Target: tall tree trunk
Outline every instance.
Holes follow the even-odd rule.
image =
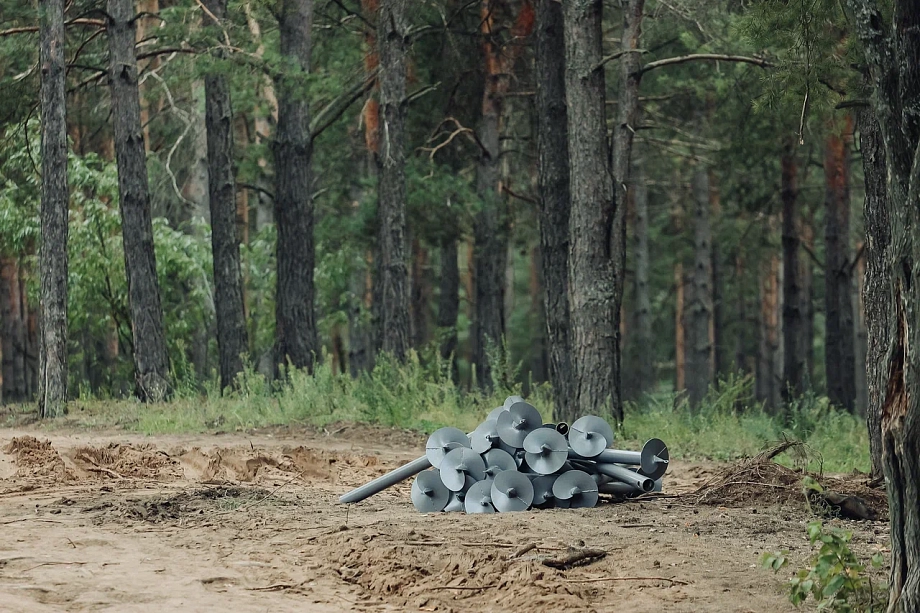
[[[41,152],[42,168],[40,274],[41,296],[39,364],[39,412],[42,417],[57,417],[63,415],[66,409],[68,382],[67,322],[68,274],[68,224],[69,196],[67,178],[67,140],[65,83],[66,79],[64,49],[65,45],[64,0],[47,0],[40,10],[41,120]]]
[[[653,341],[650,287],[650,267],[648,189],[645,173],[645,159],[635,160],[631,185],[635,192],[635,212],[634,244],[635,262],[634,285],[635,311],[634,316],[634,335],[632,344],[636,349],[636,392],[640,394],[652,389],[654,384]]]
[[[686,343],[685,310],[685,288],[686,282],[683,267],[683,263],[678,261],[675,265],[674,271],[675,293],[675,390],[682,393],[686,388]]]
[[[712,237],[710,222],[710,207],[708,170],[701,167],[694,170],[693,185],[694,221],[694,264],[687,307],[687,326],[686,384],[691,406],[696,408],[706,395],[713,376],[711,335],[712,325],[712,255],[711,251]]]
[[[529,320],[532,333],[530,347],[531,354],[530,367],[530,376],[525,382],[529,394],[531,383],[541,383],[548,380],[548,359],[544,304],[545,292],[543,288],[542,256],[538,245],[531,250],[529,284],[530,295]]]
[[[107,30],[110,54],[109,77],[112,100],[112,109],[125,260],[134,344],[134,360],[137,395],[145,401],[160,401],[168,394],[169,365],[165,339],[164,323],[157,277],[144,142],[140,119],[137,65],[135,50],[135,14],[132,0],[108,0],[108,17]]]
[[[407,231],[406,222],[405,132],[406,107],[406,57],[409,40],[407,34],[406,0],[380,0],[377,23],[377,38],[380,61],[379,148],[377,158],[379,173],[377,224],[377,238],[379,277],[381,299],[378,324],[382,350],[403,362],[410,346],[409,273],[406,252]]]
[[[867,108],[859,113],[858,120],[865,181],[865,193],[864,212],[867,238],[865,259],[866,269],[863,291],[868,333],[867,352],[867,370],[868,392],[867,418],[873,479],[881,477],[883,472],[882,443],[882,410],[884,406],[888,376],[888,351],[890,346],[893,317],[891,299],[892,288],[888,262],[891,240],[890,213],[886,183],[887,163],[884,146],[875,113]]]
[[[920,298],[920,111],[920,36],[920,5],[910,0],[895,0],[888,23],[877,3],[866,0],[849,0],[875,88],[874,105],[884,151],[887,198],[882,197],[880,183],[867,191],[875,202],[866,206],[869,246],[873,267],[883,257],[887,281],[872,275],[867,281],[867,310],[871,352],[880,347],[878,355],[885,356],[869,383],[874,387],[881,381],[882,399],[880,411],[883,466],[889,501],[891,560],[888,613],[910,613],[920,610],[920,468],[920,378],[920,328],[916,325]],[[874,245],[873,240],[884,237],[879,228],[890,227],[890,243]],[[890,296],[894,304],[885,305],[884,296]],[[870,162],[877,164],[882,158],[876,154]],[[880,177],[876,169],[872,171],[873,180]]]
[[[749,326],[747,311],[747,295],[744,285],[746,268],[744,259],[740,252],[735,255],[734,276],[737,290],[737,309],[736,314],[738,322],[734,355],[735,369],[741,372],[749,371],[747,342]]]
[[[22,402],[27,399],[26,380],[26,316],[22,309],[20,294],[20,278],[19,261],[15,258],[7,257],[0,260],[0,327],[0,339],[2,339],[2,396],[4,402]]]
[[[313,186],[312,177],[312,138],[309,125],[310,121],[309,105],[303,92],[303,85],[310,70],[312,32],[313,0],[282,0],[279,16],[280,50],[291,70],[276,83],[279,96],[279,114],[274,147],[276,184],[275,189],[275,218],[277,230],[276,340],[274,362],[276,369],[283,364],[312,371],[319,349],[314,304],[314,267],[315,263]]]
[[[722,256],[717,239],[712,244],[711,249],[712,301],[711,336],[713,372],[715,380],[726,371],[726,360],[724,344],[724,288],[722,272]],[[717,174],[711,167],[708,172],[710,213],[715,222],[717,229],[721,216],[721,194]]]
[[[852,298],[854,306],[855,348],[855,378],[854,383],[855,387],[856,411],[859,415],[868,417],[868,379],[867,375],[868,339],[867,321],[865,315],[865,303],[863,299],[865,292],[866,258],[861,254],[855,263],[855,279],[856,291]],[[860,242],[858,246],[858,252],[863,252],[865,243]]]
[[[564,3],[564,19],[571,195],[569,283],[572,348],[575,377],[575,414],[610,414],[618,422],[622,421],[623,413],[615,383],[619,379],[616,360],[618,325],[616,262],[610,247],[618,235],[615,220],[617,210],[606,128],[604,71],[597,69],[602,60],[602,2],[598,0]]]
[[[855,356],[852,300],[852,269],[849,251],[849,220],[850,198],[849,148],[852,136],[852,120],[848,117],[843,128],[829,136],[826,143],[824,165],[826,187],[825,204],[825,300],[826,304],[825,363],[829,399],[836,405],[853,411],[855,407]]]
[[[802,360],[804,355],[799,346],[805,339],[804,328],[805,320],[802,312],[803,298],[799,278],[800,266],[799,261],[799,249],[800,245],[797,218],[797,166],[792,144],[786,144],[781,159],[782,238],[783,262],[783,292],[782,303],[784,355],[783,365],[782,394],[786,401],[799,397],[804,391],[804,376],[806,372],[806,365]]]
[[[782,367],[780,347],[780,303],[781,270],[778,256],[772,254],[762,266],[760,289],[760,329],[756,379],[757,398],[764,403],[767,408],[774,410],[780,406],[781,400],[779,381],[782,374]]]
[[[243,302],[240,246],[237,228],[236,209],[235,174],[233,166],[233,119],[228,78],[223,73],[205,75],[207,147],[210,215],[211,219],[213,266],[215,286],[215,302],[221,388],[232,386],[237,374],[243,371],[243,355],[248,345]],[[227,0],[205,0],[212,16],[219,20],[226,19]],[[205,25],[220,26],[206,14]]]
[[[568,292],[569,219],[570,211],[569,164],[565,91],[565,48],[562,6],[553,0],[538,0],[536,4],[537,29],[535,55],[535,72],[539,81],[536,94],[537,100],[538,191],[540,203],[540,244],[549,370],[554,402],[553,418],[558,421],[572,421],[578,417],[575,408],[574,372],[571,358]]]
[[[813,386],[814,376],[815,301],[814,278],[814,263],[811,256],[805,257],[800,252],[798,276],[800,288],[801,308],[803,320],[803,333],[801,339],[795,346],[800,353],[799,363],[805,364],[806,388]],[[815,247],[814,210],[810,209],[808,213],[800,216],[801,228],[800,243],[813,254]]]
[[[621,42],[621,53],[616,122],[613,132],[612,153],[612,171],[614,183],[612,220],[607,239],[613,275],[614,291],[612,305],[614,322],[624,321],[621,316],[625,280],[627,192],[630,177],[631,159],[634,135],[639,128],[640,115],[639,102],[639,89],[641,77],[641,57],[639,46],[645,0],[628,0],[623,10],[623,32]],[[623,419],[621,351],[623,345],[620,325],[614,325],[611,383],[611,402],[614,415],[619,422]]]
[[[429,265],[429,253],[427,248],[423,246],[420,240],[416,238],[412,242],[411,295],[410,306],[412,347],[419,349],[427,344],[429,340],[429,307],[432,292]]]
[[[458,381],[457,362],[456,352],[458,343],[457,332],[457,321],[459,313],[459,299],[460,279],[458,261],[458,243],[456,238],[449,238],[443,242],[440,251],[440,277],[437,319],[436,323],[440,340],[440,353],[442,360],[451,360],[451,373],[455,381]]]

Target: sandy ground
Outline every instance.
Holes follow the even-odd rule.
[[[0,611],[185,611],[283,612],[288,611],[553,611],[780,612],[793,610],[782,590],[782,579],[758,566],[761,552],[788,549],[794,565],[802,564],[810,549],[804,535],[809,516],[796,504],[728,508],[693,504],[685,497],[601,504],[597,508],[486,515],[418,514],[409,500],[409,481],[355,505],[339,505],[338,495],[422,454],[425,438],[412,433],[355,426],[324,432],[279,430],[240,435],[142,437],[123,433],[61,432],[0,429]],[[665,480],[664,493],[690,492],[720,467],[711,463],[682,463],[677,458]],[[562,572],[542,563],[565,554],[570,546],[603,549],[608,556],[591,564]],[[887,543],[887,525],[876,522],[847,523],[858,549],[873,552]],[[509,556],[528,543],[538,547],[513,559]]]

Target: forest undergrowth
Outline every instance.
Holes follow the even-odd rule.
[[[381,357],[373,371],[354,378],[346,373],[334,372],[330,358],[322,361],[312,375],[294,369],[286,373],[285,382],[272,381],[249,367],[239,375],[237,389],[220,394],[216,378],[203,386],[180,377],[171,401],[146,405],[135,400],[97,398],[85,394],[71,402],[66,418],[41,424],[41,428],[118,428],[150,435],[173,433],[229,432],[276,426],[326,427],[339,422],[356,422],[403,428],[424,434],[447,425],[471,431],[493,407],[500,405],[507,396],[524,392],[522,384],[498,385],[492,395],[464,388],[453,383],[448,364],[435,358],[422,362],[414,352],[405,366]],[[691,410],[685,396],[664,389],[627,403],[624,422],[617,430],[618,446],[637,449],[650,437],[662,438],[669,446],[674,459],[730,461],[752,456],[782,440],[797,440],[805,444],[807,468],[815,472],[843,473],[869,470],[868,439],[864,419],[833,407],[824,396],[807,395],[775,412],[768,412],[754,400],[751,377],[731,376],[713,385],[699,409]],[[552,391],[548,384],[528,386],[527,400],[541,411],[546,421],[552,421]],[[35,414],[33,404],[6,406],[5,425],[20,424]],[[786,464],[801,464],[804,459],[780,456],[776,461]],[[514,381],[513,373],[507,373],[506,381]]]

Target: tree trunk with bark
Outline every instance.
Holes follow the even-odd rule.
[[[554,402],[553,419],[571,423],[577,416],[575,406],[574,374],[571,357],[568,291],[569,219],[570,211],[569,166],[565,93],[565,48],[562,5],[554,0],[537,0],[536,9],[535,73],[540,80],[536,95],[538,172],[538,191],[540,203],[540,247],[549,370]]]
[[[692,198],[694,205],[694,265],[687,304],[686,344],[687,348],[686,361],[686,384],[691,406],[696,408],[705,397],[713,378],[713,374],[711,333],[712,329],[712,236],[710,220],[710,206],[708,170],[704,168],[697,168],[694,173]]]
[[[216,73],[205,76],[205,81],[209,208],[211,220],[213,264],[215,288],[215,304],[221,387],[232,386],[236,377],[243,369],[243,354],[247,351],[248,343],[244,312],[240,247],[237,222],[237,208],[233,159],[233,116],[227,75]],[[206,6],[218,21],[226,18],[227,0],[206,0]],[[204,18],[205,25],[220,26],[206,14]]]
[[[884,405],[888,375],[888,352],[891,340],[892,310],[891,297],[892,293],[891,276],[887,265],[891,240],[890,213],[886,184],[887,164],[884,145],[875,113],[869,109],[863,109],[858,116],[858,123],[865,181],[864,213],[867,239],[865,256],[866,270],[863,288],[863,298],[867,320],[867,372],[868,402],[866,411],[872,464],[872,478],[880,478],[883,472],[882,451],[882,409]]]
[[[603,3],[599,0],[563,3],[564,19],[571,198],[569,280],[572,352],[575,376],[575,411],[577,415],[609,414],[619,423],[623,417],[618,391],[615,387],[619,380],[617,353],[618,322],[616,263],[611,246],[618,238],[616,222],[617,202],[611,166],[606,127],[604,70],[598,68],[603,58],[602,9]]]
[[[676,262],[674,270],[675,294],[675,390],[679,393],[686,389],[686,347],[685,304],[685,293],[686,281],[682,262]]]
[[[805,320],[802,312],[803,298],[799,280],[800,265],[799,260],[800,243],[797,222],[797,166],[792,144],[787,144],[781,157],[782,240],[783,260],[783,288],[782,305],[784,353],[782,385],[782,396],[787,401],[799,397],[804,391],[804,376],[806,372],[806,365],[802,360],[804,353],[799,349],[805,338],[804,329]]]
[[[436,322],[440,343],[439,351],[442,360],[451,361],[451,374],[455,382],[458,382],[457,361],[456,353],[458,344],[457,331],[457,321],[459,313],[459,301],[460,279],[458,260],[458,244],[456,238],[447,238],[442,244],[440,251],[440,276],[437,318]]]
[[[824,165],[826,190],[825,197],[825,365],[829,399],[836,405],[853,411],[855,406],[855,357],[852,297],[852,269],[849,251],[849,220],[850,196],[849,149],[852,137],[852,121],[848,118],[843,128],[830,134],[826,142]]]
[[[814,278],[814,261],[810,255],[804,255],[800,253],[798,275],[800,288],[801,308],[803,320],[803,336],[796,346],[800,353],[799,362],[805,365],[806,388],[813,385],[814,375],[815,301]],[[810,208],[807,214],[800,215],[800,221],[801,231],[800,244],[813,254],[815,249],[814,210]]]
[[[380,293],[381,298],[378,323],[382,350],[403,362],[410,347],[409,274],[406,252],[407,247],[405,153],[406,89],[406,59],[409,42],[407,31],[406,0],[380,0],[377,22],[377,39],[380,63],[379,145],[377,159],[379,171],[377,223],[377,240]]]
[[[635,192],[635,208],[634,249],[635,257],[634,292],[635,307],[634,318],[634,337],[632,344],[636,349],[636,379],[635,389],[638,394],[651,390],[654,384],[653,339],[650,287],[650,261],[648,190],[644,168],[645,160],[636,160],[633,170],[632,188]]]
[[[411,329],[411,343],[414,348],[420,349],[428,343],[430,326],[429,309],[432,293],[429,265],[429,250],[423,246],[420,240],[416,238],[412,242],[411,294],[410,303]]]
[[[41,123],[41,155],[42,165],[40,275],[41,296],[39,364],[39,414],[43,417],[58,417],[65,413],[68,387],[67,314],[68,282],[68,225],[69,195],[67,179],[67,136],[65,86],[66,74],[64,50],[65,45],[64,0],[47,0],[40,9]]]
[[[169,364],[166,346],[163,315],[156,269],[145,148],[140,116],[137,63],[135,51],[135,14],[132,0],[108,0],[107,23],[110,56],[109,65],[109,81],[111,89],[115,148],[119,185],[119,199],[134,344],[134,360],[137,395],[145,401],[158,401],[164,399],[169,390]]]
[[[782,377],[780,315],[779,313],[780,305],[781,270],[778,256],[772,255],[762,264],[760,286],[759,346],[755,385],[757,398],[769,409],[774,410],[781,405],[781,397],[780,378]]]
[[[27,325],[20,294],[20,267],[17,258],[7,257],[0,260],[0,328],[2,343],[2,397],[4,402],[24,402],[27,398],[26,373],[26,333]]]
[[[275,218],[277,229],[276,329],[275,334],[274,363],[276,370],[283,364],[311,372],[319,351],[314,304],[314,269],[315,263],[313,185],[312,176],[312,141],[309,106],[303,91],[303,85],[310,71],[312,32],[313,0],[283,0],[278,14],[281,54],[291,70],[278,79],[277,86],[279,108],[277,129],[273,146],[275,162]]]
[[[724,281],[722,273],[722,253],[719,247],[719,240],[714,240],[711,247],[712,303],[711,334],[713,379],[717,379],[726,372],[726,354],[724,346],[724,331],[725,327],[724,308]],[[717,227],[721,216],[721,193],[718,180],[718,176],[714,169],[710,168],[708,173],[709,187],[710,214]]]

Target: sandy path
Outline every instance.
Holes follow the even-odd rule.
[[[409,433],[354,427],[328,435],[283,430],[244,435],[143,437],[119,433],[0,431],[0,611],[356,611],[568,611],[779,612],[794,610],[783,595],[780,580],[757,566],[760,551],[790,548],[795,563],[808,553],[803,529],[808,517],[794,507],[769,509],[697,507],[678,499],[600,505],[593,509],[540,511],[502,515],[418,514],[408,501],[408,482],[356,505],[338,505],[338,495],[420,454],[425,440]],[[587,566],[560,572],[541,563],[570,546],[587,546],[607,550],[607,557]],[[666,492],[687,491],[713,470],[713,465],[675,463],[666,481]],[[886,538],[880,524],[857,525],[858,541],[870,548]],[[508,555],[528,542],[541,547],[511,561]],[[676,582],[654,579],[610,581],[615,577],[665,577]]]

